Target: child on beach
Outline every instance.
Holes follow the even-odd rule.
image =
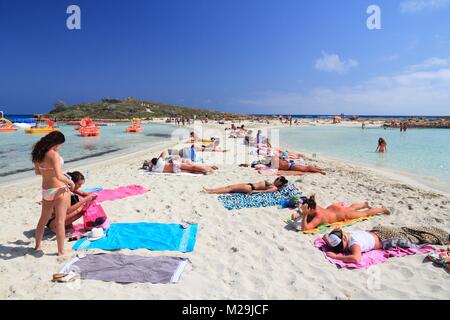
[[[34,146],[32,152],[32,161],[34,165],[35,175],[42,175],[42,208],[41,215],[35,233],[35,250],[41,251],[41,243],[45,227],[51,218],[53,213],[55,214],[55,229],[58,251],[58,255],[64,255],[65,227],[65,220],[70,201],[70,191],[76,187],[73,181],[65,176],[62,170],[63,161],[62,157],[58,154],[59,149],[65,141],[64,135],[58,131],[54,131],[40,139]]]

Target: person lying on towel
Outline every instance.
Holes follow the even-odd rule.
[[[387,227],[379,226],[370,231],[354,231],[350,233],[345,233],[340,229],[334,229],[331,233],[323,235],[323,239],[331,250],[327,254],[328,257],[348,263],[360,263],[361,259],[362,253],[378,249],[389,249],[393,247],[412,248],[418,246],[427,244],[432,245],[446,245],[450,243],[450,233],[432,226],[424,227],[419,226],[415,227]]]
[[[272,193],[277,191],[286,185],[289,181],[284,177],[277,177],[273,183],[266,181],[262,181],[255,183],[245,183],[237,184],[219,188],[211,189],[204,188],[205,191],[210,194],[215,194],[238,193],[250,194],[257,193]]]
[[[183,172],[197,174],[208,174],[213,172],[213,171],[219,169],[215,166],[203,165],[188,163],[183,163],[179,156],[172,157],[171,162],[165,161],[166,153],[162,152],[158,158],[152,158],[151,163],[149,170],[153,172],[162,173],[176,173]]]
[[[295,221],[300,218],[302,218],[301,230],[305,231],[317,228],[320,224],[330,224],[342,221],[357,219],[382,214],[390,214],[389,210],[385,208],[371,208],[367,202],[362,204],[352,204],[348,207],[341,203],[336,203],[332,204],[326,208],[323,208],[317,205],[314,194],[307,199],[303,203],[301,206],[301,212],[303,213],[303,217],[298,213],[292,214],[291,218]]]

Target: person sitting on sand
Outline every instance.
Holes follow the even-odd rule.
[[[286,185],[289,181],[284,177],[277,177],[273,183],[266,181],[262,181],[255,183],[243,183],[239,184],[231,185],[225,187],[210,189],[204,188],[205,191],[210,194],[215,194],[238,193],[250,194],[257,193],[272,193],[277,191]]]
[[[312,196],[302,203],[301,210],[303,214],[302,221],[301,230],[304,231],[317,228],[320,224],[331,224],[337,222],[356,219],[366,217],[382,214],[390,214],[389,210],[385,208],[371,208],[368,203],[360,204],[351,204],[350,206],[346,206],[341,203],[335,203],[325,208],[318,206],[315,200],[315,196]],[[295,213],[291,217],[294,221],[300,218],[301,214]]]
[[[387,144],[385,140],[381,137],[380,137],[378,141],[378,146],[376,150],[376,152],[383,153],[385,153],[387,150]]]
[[[67,210],[65,221],[65,229],[71,228],[74,222],[82,217],[85,211],[85,204],[96,199],[97,195],[84,192],[80,189],[85,182],[85,178],[83,174],[77,171],[73,172],[68,172],[67,174],[71,179],[75,185],[71,195],[70,205]],[[46,226],[54,232],[55,232],[56,228],[55,217],[54,212],[52,216]],[[80,201],[79,195],[82,197]]]
[[[90,194],[81,190],[82,185],[84,184],[86,180],[84,176],[81,172],[77,171],[73,171],[75,172],[68,172],[67,174],[75,184],[74,190],[71,192],[74,194],[84,197],[88,196]]]
[[[450,244],[450,234],[446,231],[435,227],[429,226],[424,227],[420,226],[412,227],[390,227],[378,226],[369,231],[353,231],[349,233],[345,233],[340,229],[334,229],[331,233],[323,235],[323,239],[331,250],[326,253],[328,257],[348,263],[360,263],[362,255],[362,253],[378,249],[389,249],[393,247],[401,247],[408,248],[420,245],[445,245]]]
[[[73,202],[73,197],[71,200],[71,206],[67,209],[67,213],[65,219],[65,230],[72,228],[72,225],[74,222],[82,217],[85,211],[85,204],[90,202],[94,200],[98,196],[94,194],[90,194],[77,202]],[[56,227],[55,216],[53,215],[48,222],[46,226],[52,231],[56,233]]]
[[[162,152],[158,158],[153,158],[151,161],[151,165],[149,170],[153,172],[163,173],[176,173],[183,172],[197,174],[208,174],[219,168],[215,166],[201,165],[189,163],[183,163],[180,157],[172,157],[172,161],[173,162],[169,163],[164,160],[166,153]]]

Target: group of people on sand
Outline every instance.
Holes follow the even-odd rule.
[[[42,212],[35,233],[35,250],[41,250],[42,237],[46,226],[56,233],[58,255],[63,255],[66,230],[75,221],[83,216],[87,203],[95,200],[96,196],[82,191],[81,187],[85,182],[85,178],[82,173],[76,171],[65,174],[63,170],[64,161],[58,152],[65,141],[64,135],[58,131],[54,131],[40,139],[34,146],[31,154],[36,174],[42,176]],[[325,235],[323,239],[331,249],[327,256],[341,261],[359,263],[362,253],[375,249],[379,249],[391,245],[399,245],[398,241],[393,244],[392,239],[402,240],[402,244],[409,242],[411,245],[430,244],[450,244],[450,236],[447,232],[437,228],[429,227],[422,227],[406,228],[378,227],[368,231],[360,231],[345,233],[339,229]],[[203,188],[206,193],[213,194],[240,193],[246,194],[273,193],[279,191],[288,185],[285,175],[291,175],[307,173],[316,173],[325,174],[324,169],[296,162],[303,156],[300,154],[279,150],[269,155],[270,161],[268,167],[277,167],[278,175],[273,182],[265,181],[242,183],[216,188]],[[327,224],[377,215],[385,215],[390,214],[390,210],[386,208],[371,208],[368,203],[356,203],[348,205],[341,203],[334,203],[325,208],[318,205],[314,195],[302,201],[299,209],[301,213],[294,213],[291,218],[295,221],[301,220],[301,230],[305,231],[316,228],[322,224]],[[215,165],[198,164],[188,160],[184,161],[177,155],[168,157],[163,151],[159,156],[152,159],[148,165],[148,170],[161,173],[172,173],[185,172],[197,174],[209,174],[219,169]],[[258,148],[263,149],[263,145],[257,144]],[[266,149],[270,149],[266,140]],[[350,254],[341,255],[345,252]]]

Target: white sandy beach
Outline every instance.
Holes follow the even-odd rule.
[[[0,299],[411,299],[450,299],[450,274],[429,262],[423,262],[425,256],[421,255],[390,259],[383,264],[360,270],[339,269],[327,261],[321,252],[311,244],[316,237],[288,230],[284,221],[293,211],[274,207],[228,211],[217,200],[217,196],[202,192],[202,187],[218,187],[234,183],[260,181],[270,177],[263,177],[253,169],[237,167],[242,163],[250,163],[254,156],[246,155],[241,139],[226,139],[220,128],[227,153],[205,153],[205,161],[219,166],[220,170],[208,176],[149,176],[139,170],[144,160],[152,158],[174,144],[169,143],[118,158],[79,165],[75,169],[72,164],[64,169],[90,170],[86,187],[100,186],[111,188],[137,183],[151,189],[147,194],[102,204],[111,222],[135,222],[140,221],[170,223],[195,222],[199,227],[195,249],[190,253],[120,250],[121,253],[155,256],[166,255],[188,257],[190,261],[177,284],[166,285],[136,284],[125,285],[91,280],[65,284],[50,282],[52,275],[75,256],[75,251],[64,257],[56,257],[56,241],[51,234],[43,243],[44,255],[34,253],[34,231],[40,214],[41,180],[35,176],[13,185],[0,185],[0,200],[2,204],[0,242]],[[299,177],[287,177],[306,195],[315,194],[319,204],[325,206],[336,201],[368,202],[373,206],[385,206],[392,210],[391,216],[378,216],[349,228],[368,230],[377,224],[398,226],[411,225],[432,225],[450,230],[450,196],[441,193],[375,170],[327,159],[307,157],[307,162],[325,169],[328,175],[310,174]],[[209,125],[210,129],[224,126]],[[67,250],[73,245],[67,242]]]

